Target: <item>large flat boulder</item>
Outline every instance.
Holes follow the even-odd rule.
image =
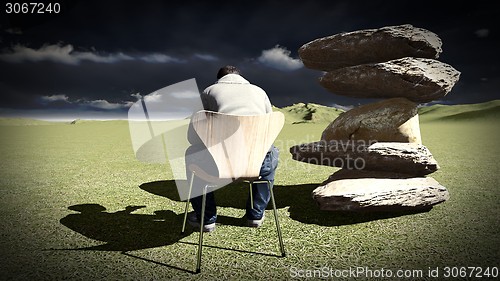
[[[412,25],[406,24],[407,25],[392,26],[375,29],[370,29],[338,34],[322,38],[317,39],[303,45],[298,51],[300,57],[306,67],[324,71],[329,71],[345,67],[363,64],[384,62],[390,60],[406,57],[417,57],[437,59],[442,51],[441,47],[442,43],[437,35],[425,29],[413,27]]]
[[[344,142],[340,141],[319,141],[311,143],[292,146],[290,150],[293,159],[312,164],[338,167],[347,169],[362,170],[385,171],[403,173],[416,176],[420,176],[432,173],[439,169],[439,165],[430,152],[424,145],[413,143],[383,142],[379,142],[371,144],[364,141],[348,141]]]
[[[357,171],[350,171],[346,173],[340,170],[341,175],[337,179],[331,180],[315,189],[312,193],[312,197],[318,204],[321,210],[338,211],[390,211],[427,209],[437,204],[445,201],[449,199],[449,194],[446,188],[430,177],[409,177],[406,175],[398,175],[394,173],[389,173]],[[336,178],[335,174],[331,176]]]
[[[340,95],[361,98],[385,98],[404,97],[412,101],[422,103],[440,99],[448,94],[459,78],[460,72],[449,65],[432,59],[406,57],[381,63],[359,65],[332,71],[325,74],[319,80],[320,84],[331,92]]]
[[[417,104],[404,98],[394,98],[385,100],[356,107],[348,111],[341,113],[335,120],[331,122],[323,132],[321,139],[326,141],[337,140],[345,141],[350,140],[363,140],[367,142],[395,142],[422,143],[419,124]]]

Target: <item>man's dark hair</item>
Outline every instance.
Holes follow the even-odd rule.
[[[217,79],[219,79],[228,74],[236,74],[240,75],[240,73],[239,69],[234,66],[228,65],[225,66],[221,68],[220,68],[217,74]]]

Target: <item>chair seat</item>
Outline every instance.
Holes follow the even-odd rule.
[[[227,180],[229,179],[220,178],[216,176],[213,176],[204,171],[201,167],[195,164],[190,164],[188,167],[189,171],[193,172],[196,176],[205,181],[214,184],[227,184]],[[260,176],[256,176],[258,177],[244,177],[236,179],[232,178],[231,181],[255,181],[260,180]]]

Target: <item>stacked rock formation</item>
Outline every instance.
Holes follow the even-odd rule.
[[[314,191],[312,195],[322,210],[340,210],[344,211],[420,209],[426,209],[447,200],[449,196],[447,189],[428,175],[440,168],[430,152],[422,143],[417,110],[418,104],[432,101],[446,96],[458,80],[460,73],[451,66],[436,60],[441,52],[441,41],[437,35],[427,30],[407,25],[400,25],[338,34],[309,42],[299,49],[299,54],[305,66],[309,68],[324,71],[324,75],[319,80],[320,84],[332,93],[361,98],[381,98],[385,100],[360,106],[343,113],[324,129],[321,141],[290,147],[293,159],[313,164],[342,167]]]

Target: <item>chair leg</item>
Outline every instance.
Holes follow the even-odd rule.
[[[197,260],[196,273],[200,273],[201,271],[201,260],[202,250],[203,236],[204,216],[205,214],[206,200],[207,186],[206,184],[203,190],[202,205],[202,206],[200,222],[200,227],[199,242],[197,254]]]
[[[193,172],[191,176],[189,188],[188,193],[188,197],[186,201],[184,216],[182,230],[181,229],[181,233],[182,235],[185,231],[185,228],[187,220],[187,216],[188,212],[190,199],[191,195],[192,187],[195,173]]]
[[[253,202],[253,196],[252,185],[252,181],[249,181],[249,190],[250,200],[250,204],[253,210],[254,205]]]
[[[269,181],[267,181],[268,187],[270,191],[271,198],[273,206],[273,210],[276,224],[278,235],[280,247],[280,250],[283,258],[284,256],[285,258],[286,254],[284,247],[284,244],[282,238],[282,234],[278,218],[278,215],[274,197],[273,190]]]

